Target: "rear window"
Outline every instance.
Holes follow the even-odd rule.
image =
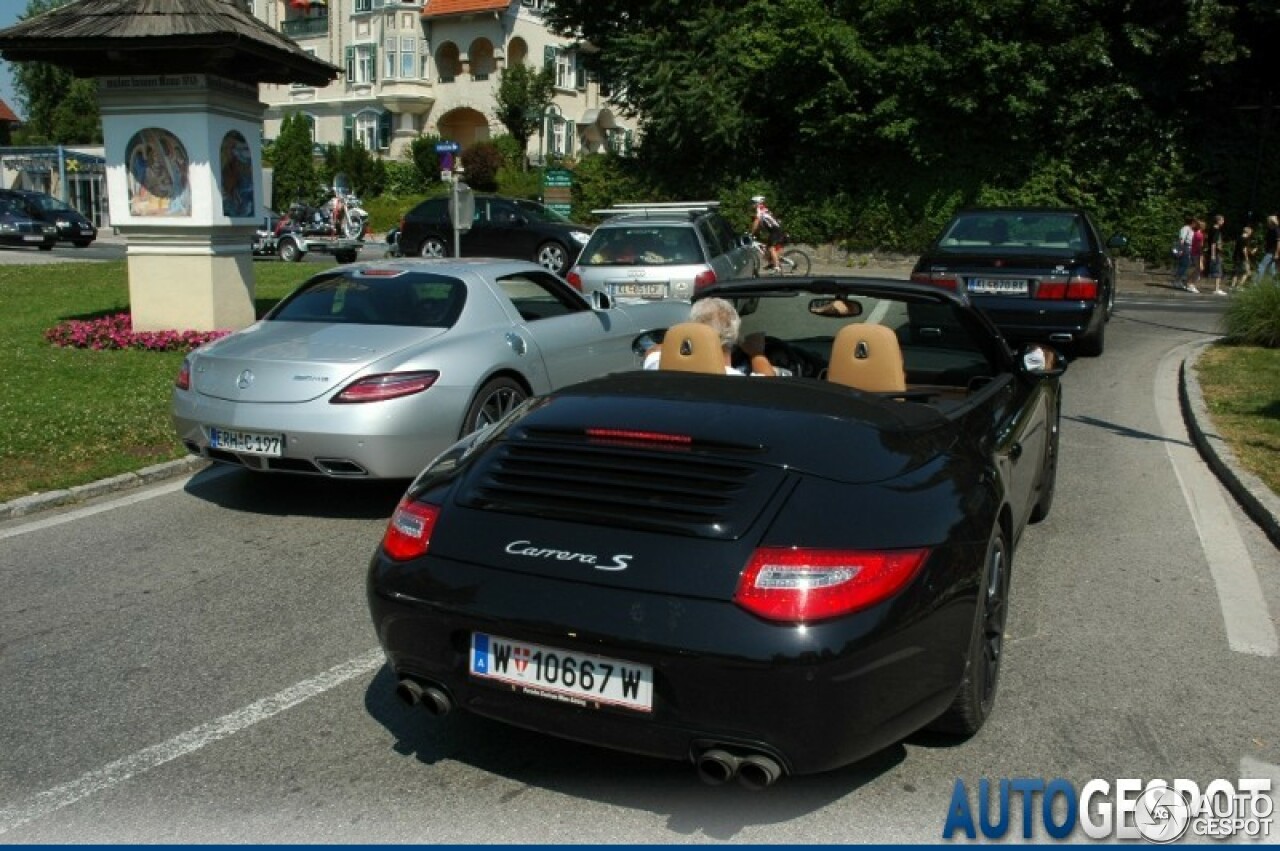
[[[1082,249],[1088,247],[1084,227],[1078,216],[1070,213],[1025,213],[992,211],[961,215],[952,221],[938,242],[939,248],[960,250],[998,247],[1002,249]]]
[[[421,203],[410,211],[409,216],[415,218],[431,221],[447,221],[447,212],[444,199],[431,199]]]
[[[363,324],[449,328],[457,321],[466,298],[466,287],[460,280],[446,276],[415,273],[400,273],[387,276],[362,275],[348,276],[343,274],[322,276],[312,279],[279,304],[266,318],[275,321],[312,322],[339,324]]]
[[[634,266],[638,265],[677,266],[703,264],[707,262],[698,239],[691,225],[668,226],[652,225],[637,225],[611,228],[598,228],[582,252],[580,264],[595,266]]]

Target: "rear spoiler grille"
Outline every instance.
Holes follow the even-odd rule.
[[[576,440],[530,441],[517,440],[496,446],[467,479],[458,501],[466,507],[589,524],[720,539],[737,539],[752,523],[782,483],[784,472],[730,458],[715,457],[701,452],[601,444],[581,435]]]

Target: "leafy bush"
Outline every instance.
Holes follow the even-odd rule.
[[[364,208],[369,214],[369,230],[376,240],[390,229],[399,226],[400,217],[426,198],[444,194],[443,188],[433,192],[394,197],[384,196],[362,201]]]
[[[498,174],[506,163],[502,151],[495,143],[487,141],[480,141],[462,151],[462,160],[465,167],[464,178],[466,183],[476,190],[488,192],[496,191],[498,184]]]
[[[1274,277],[1268,277],[1234,293],[1223,317],[1223,326],[1226,335],[1235,342],[1271,348],[1280,348],[1280,281]]]
[[[433,134],[425,134],[413,140],[408,147],[406,154],[408,160],[413,163],[426,187],[430,188],[440,186],[440,155],[435,151],[435,146],[443,140],[440,136]]]
[[[362,144],[340,146],[330,145],[325,148],[321,177],[325,186],[331,186],[334,176],[345,172],[356,195],[362,199],[382,194],[386,185],[386,167],[383,160],[372,155]]]
[[[414,163],[407,160],[389,161],[385,162],[386,180],[384,191],[387,196],[398,197],[423,194],[427,192],[430,186]]]
[[[541,197],[542,190],[541,183],[541,172],[537,170],[524,170],[518,165],[507,163],[502,166],[497,175],[497,190],[499,194],[510,197],[533,199]]]

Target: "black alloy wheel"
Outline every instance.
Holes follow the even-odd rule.
[[[988,545],[977,609],[965,672],[959,691],[949,709],[929,726],[932,730],[964,737],[973,736],[983,726],[994,704],[1003,652],[1011,570],[1011,553],[1003,529],[997,526]]]

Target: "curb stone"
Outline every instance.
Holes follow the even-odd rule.
[[[1280,549],[1280,497],[1256,476],[1242,467],[1230,447],[1212,427],[1212,421],[1195,372],[1195,366],[1199,358],[1214,341],[1206,341],[1196,345],[1179,369],[1179,396],[1184,418],[1192,441],[1208,465],[1245,512],[1264,532],[1273,545]]]
[[[194,456],[189,456],[175,460],[149,466],[136,471],[122,474],[94,482],[69,488],[33,494],[0,504],[0,520],[16,518],[54,508],[77,504],[97,497],[184,475],[195,473],[209,466],[210,461]]]

